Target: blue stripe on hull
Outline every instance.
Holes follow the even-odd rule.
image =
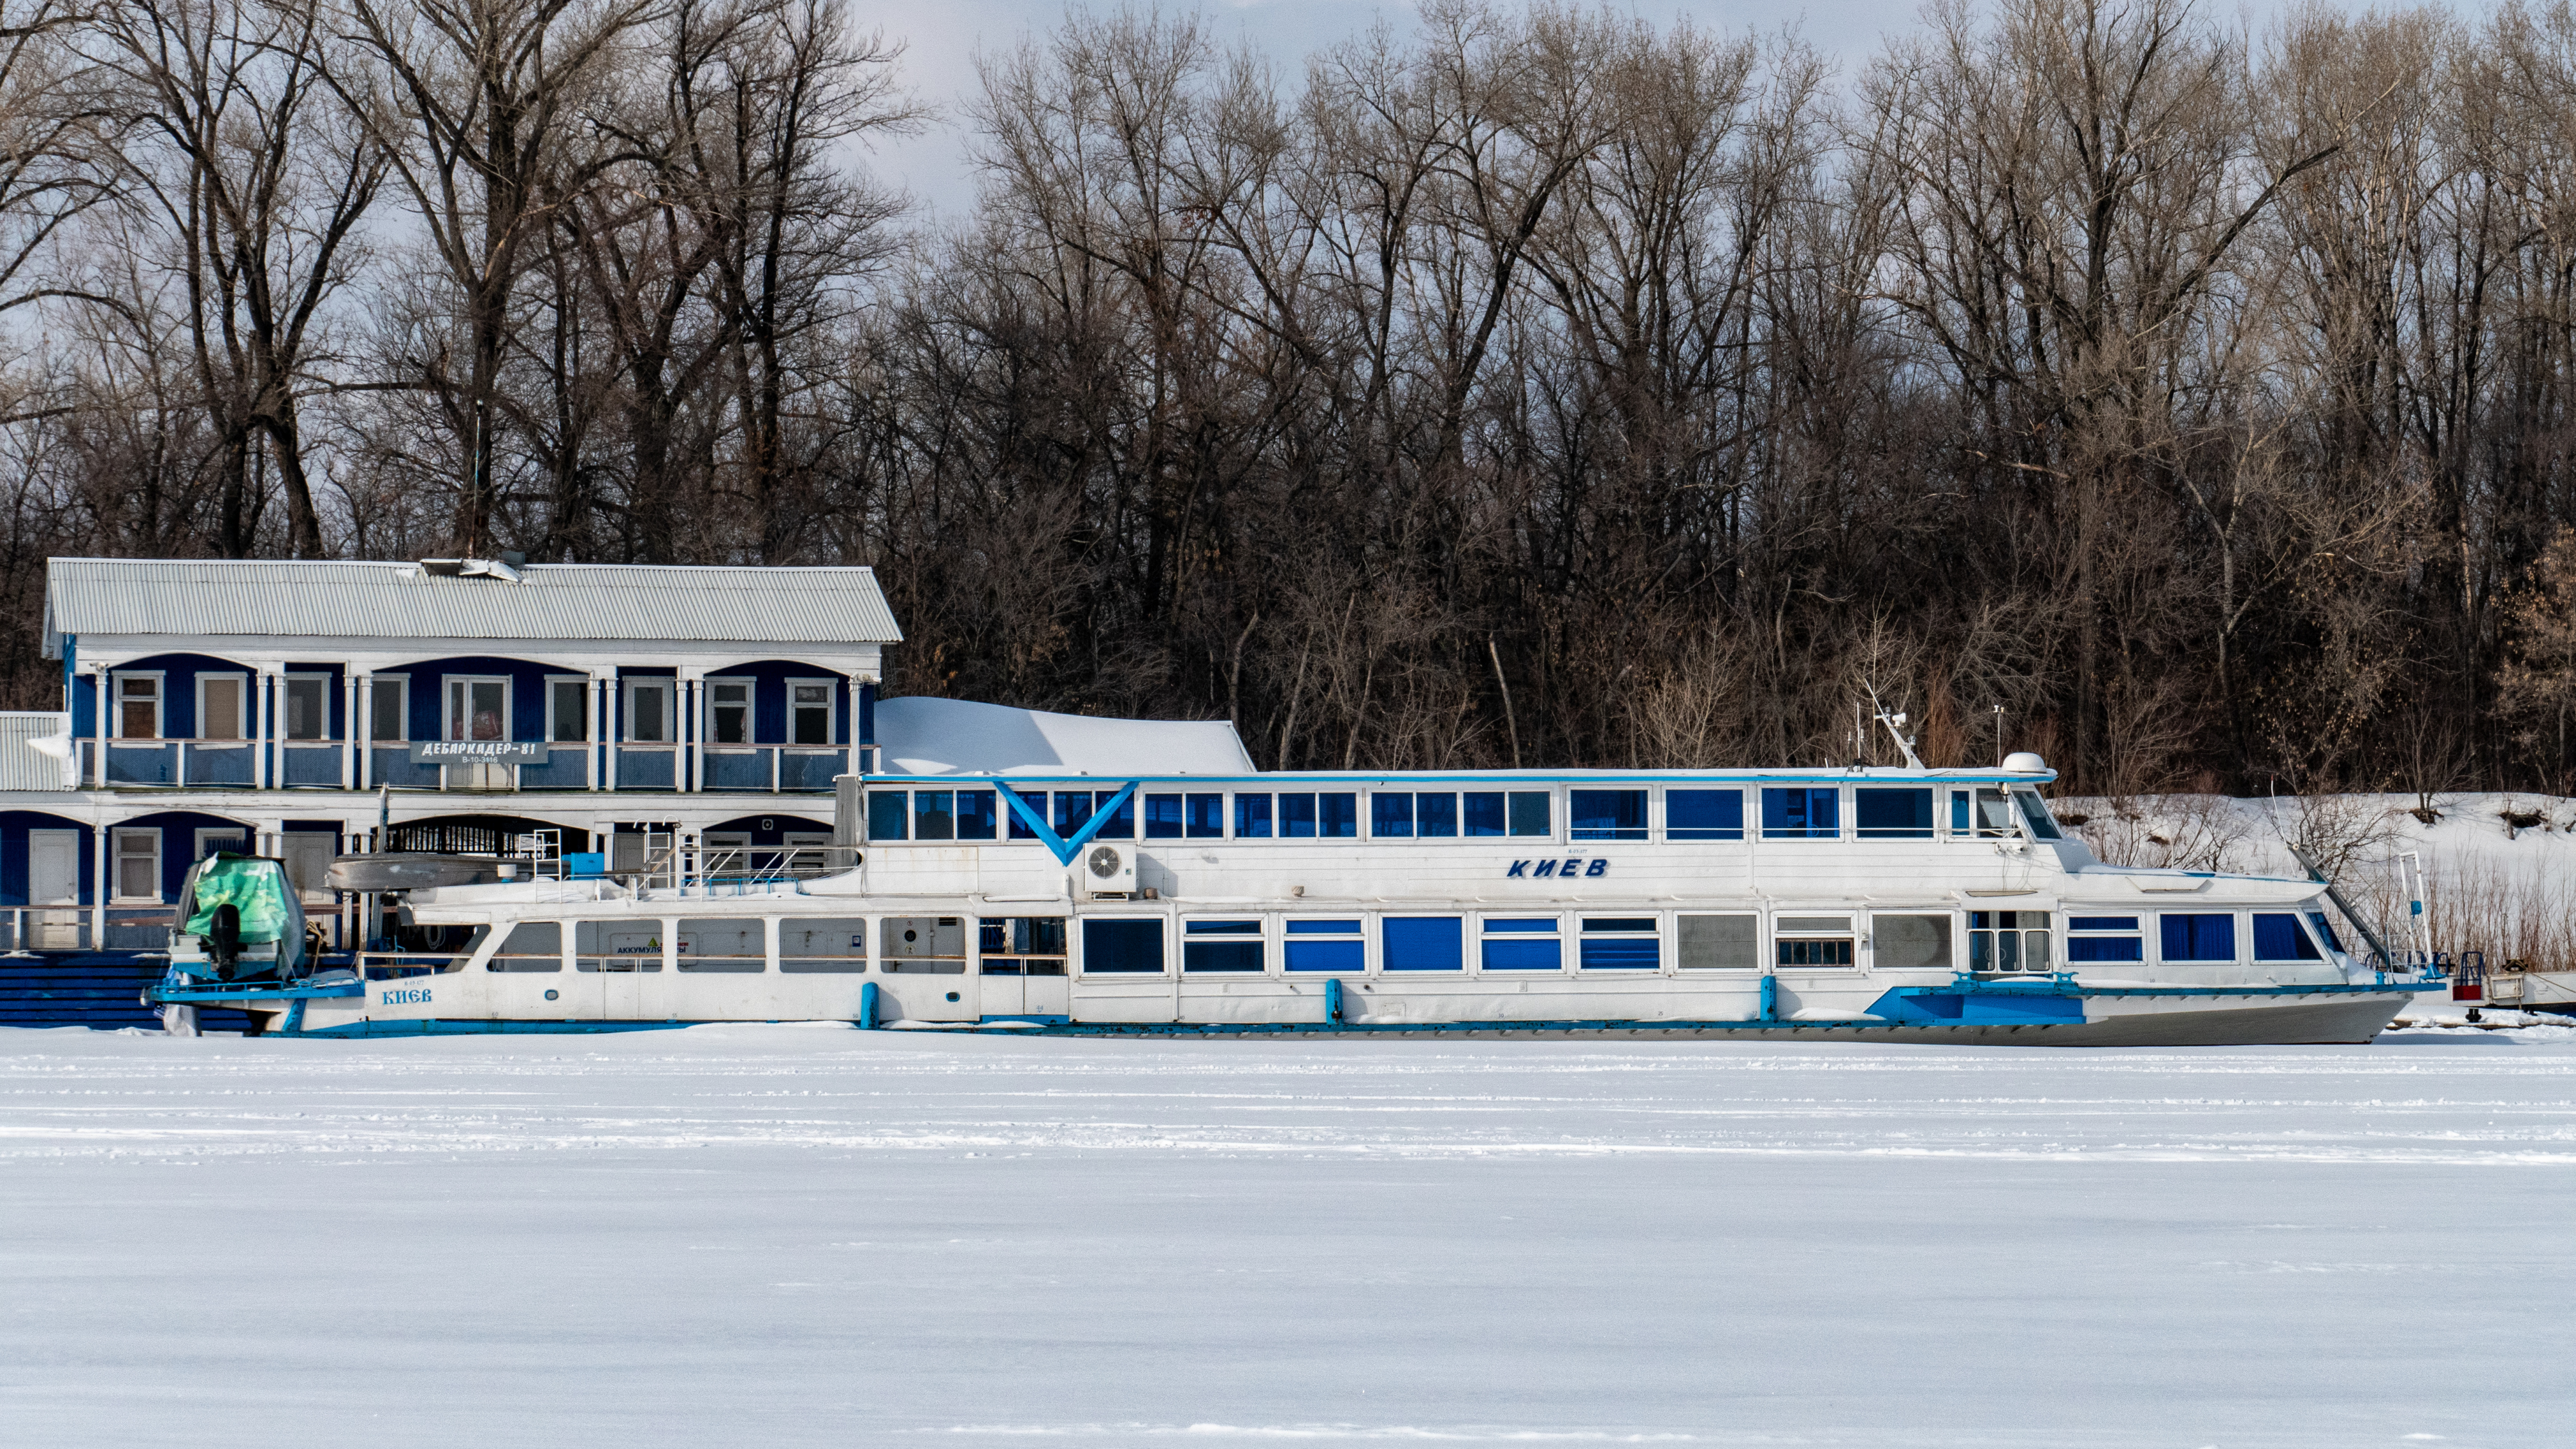
[[[310,1038],[400,1037],[499,1034],[580,1034],[674,1029],[705,1024],[749,1024],[684,1021],[537,1021],[450,1019],[399,1019],[357,1022],[339,1026],[300,1030],[292,1034]]]

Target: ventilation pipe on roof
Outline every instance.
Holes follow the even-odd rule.
[[[521,570],[526,564],[525,554],[512,551],[495,560],[473,558],[453,559],[423,559],[419,565],[426,574],[444,577],[488,577],[513,582],[522,582]]]

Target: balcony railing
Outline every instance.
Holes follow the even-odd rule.
[[[586,791],[607,786],[595,776],[596,747],[582,742],[557,743],[543,764],[508,766],[413,764],[408,743],[368,744],[365,786],[427,791]],[[258,742],[240,741],[107,740],[104,782],[110,788],[161,787],[250,788],[258,784]],[[727,793],[829,793],[836,777],[850,769],[851,751],[846,746],[695,746],[698,790]],[[344,776],[342,741],[278,741],[269,784],[274,788],[341,789],[357,785]],[[618,791],[665,792],[683,789],[684,757],[693,751],[672,744],[617,744],[615,786]],[[79,740],[81,784],[99,780],[97,739]]]
[[[708,746],[703,753],[701,788],[713,792],[757,791],[769,793],[831,791],[834,777],[844,771],[847,750],[829,747],[759,746]]]

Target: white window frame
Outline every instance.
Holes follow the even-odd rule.
[[[196,740],[232,744],[249,744],[253,711],[249,673],[227,671],[205,671],[195,675],[193,684],[196,715]],[[236,701],[237,714],[234,724],[234,734],[218,737],[208,735],[207,684],[217,680],[231,680],[237,684]]]
[[[162,899],[163,861],[163,831],[156,827],[114,827],[111,831],[110,865],[112,876],[109,883],[110,897],[113,901],[159,903]],[[150,895],[129,895],[122,892],[125,862],[129,857],[126,847],[128,840],[149,837],[153,887]]]
[[[591,743],[590,696],[588,675],[550,674],[545,677],[545,739],[551,744],[573,744],[586,746]],[[559,738],[557,698],[559,687],[568,684],[578,686],[583,705],[580,715],[582,734],[576,739]]]
[[[757,677],[746,675],[707,675],[701,689],[702,711],[703,715],[701,741],[710,748],[747,748],[759,744],[757,737]],[[742,708],[745,713],[743,740],[721,741],[716,727],[717,689],[739,685],[745,692]]]
[[[253,833],[248,827],[238,826],[222,827],[198,827],[193,831],[194,849],[192,863],[207,858],[209,841],[214,838],[241,841],[241,853],[249,853]]]
[[[624,680],[618,735],[620,744],[667,746],[676,744],[676,727],[677,680],[667,676],[644,676]],[[659,691],[663,697],[662,718],[665,738],[648,740],[637,737],[633,732],[636,715],[635,700],[638,693],[647,690]]]
[[[786,727],[784,743],[792,747],[824,748],[836,746],[840,723],[840,707],[837,680],[827,677],[789,677],[784,682],[786,693]],[[820,686],[824,689],[825,738],[821,745],[800,745],[796,739],[798,707],[794,692],[800,686]]]
[[[366,738],[371,745],[399,745],[409,742],[409,689],[411,675],[390,673],[371,676],[367,682],[368,687],[364,705]],[[396,711],[401,734],[391,738],[377,737],[374,733],[377,716],[377,702],[374,693],[390,687],[400,696]]]
[[[470,687],[484,683],[498,683],[501,687],[500,716],[500,731],[496,738],[505,741],[512,739],[514,705],[510,677],[506,675],[452,674],[441,676],[440,740],[472,739],[471,733],[461,736],[450,734],[458,723],[448,711],[457,699],[455,692],[458,686]]]
[[[333,705],[333,678],[330,674],[305,671],[292,671],[283,674],[273,724],[275,737],[282,742],[309,744],[335,742],[339,738],[332,733],[330,717]],[[295,683],[306,680],[314,681],[320,685],[320,733],[310,737],[292,737],[288,732],[292,709],[292,696]]]
[[[113,714],[110,738],[120,740],[139,740],[145,738],[124,733],[125,707],[124,682],[129,679],[148,679],[154,681],[153,706],[153,733],[149,738],[155,742],[167,739],[167,671],[154,670],[142,671],[111,670],[110,674],[109,707]]]

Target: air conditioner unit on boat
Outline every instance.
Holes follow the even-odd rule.
[[[1134,846],[1094,841],[1077,857],[1076,868],[1079,889],[1085,897],[1122,899],[1134,896],[1137,891],[1137,864]]]

